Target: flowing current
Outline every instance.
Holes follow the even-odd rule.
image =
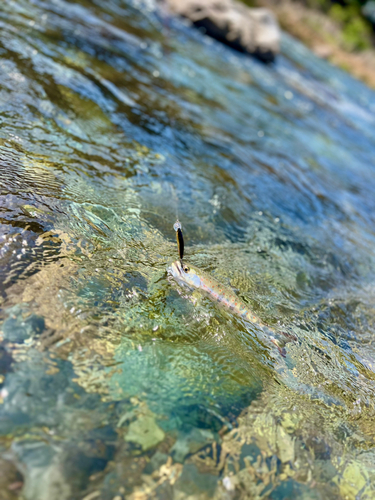
[[[284,33],[277,63],[269,67],[219,44],[180,20],[167,18],[153,3],[124,0],[5,0],[0,9],[0,493],[7,500],[131,500],[238,499],[369,500],[375,498],[375,92],[322,60]],[[286,346],[286,358],[279,357],[262,339],[262,330],[171,279],[166,270],[177,257],[175,234],[176,205],[184,230],[186,260],[235,292],[264,323],[298,338]]]

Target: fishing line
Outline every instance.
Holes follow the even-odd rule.
[[[172,191],[174,199],[176,212],[176,223],[179,219],[178,212],[178,197],[177,192],[175,188],[173,183],[170,183],[170,184]],[[175,230],[177,230],[176,227]]]
[[[173,227],[176,232],[176,238],[179,256],[182,265],[182,261],[184,254],[184,241],[182,231],[182,226],[179,220],[178,205],[179,200],[178,199],[177,191],[175,188],[174,184],[170,183],[173,195],[175,204],[176,214],[176,221],[173,226]],[[175,119],[172,113],[170,117],[170,121],[171,131],[174,138],[175,132]],[[170,63],[170,58],[171,52],[168,46],[168,38],[170,34],[169,31],[169,24],[167,27],[167,54],[166,60]]]

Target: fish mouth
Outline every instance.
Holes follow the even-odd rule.
[[[182,270],[181,265],[179,261],[174,261],[176,262],[173,262],[170,269],[172,274],[175,278],[182,278]]]

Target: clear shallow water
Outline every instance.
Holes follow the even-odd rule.
[[[275,66],[266,66],[231,51],[176,20],[165,21],[152,5],[117,1],[72,3],[17,0],[0,7],[0,147],[1,203],[0,256],[1,326],[0,485],[6,499],[163,498],[369,499],[374,497],[374,343],[375,183],[374,92],[317,58],[285,34],[281,55]],[[234,288],[264,321],[296,334],[299,342],[288,344],[285,361],[260,340],[260,332],[204,298],[183,289],[167,278],[166,269],[177,254],[173,227],[177,208],[184,227],[187,260],[212,273],[221,282]]]

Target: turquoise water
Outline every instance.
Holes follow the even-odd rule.
[[[0,470],[0,488],[6,500],[142,499],[370,499],[375,497],[374,357],[375,295],[375,179],[374,92],[317,57],[285,34],[277,63],[269,67],[228,49],[177,19],[166,19],[151,2],[14,0],[0,6]],[[184,227],[186,260],[205,270],[237,293],[264,322],[297,336],[298,341],[287,343],[285,360],[263,340],[261,329],[240,320],[205,297],[177,285],[166,272],[178,255],[173,227],[177,214]]]

